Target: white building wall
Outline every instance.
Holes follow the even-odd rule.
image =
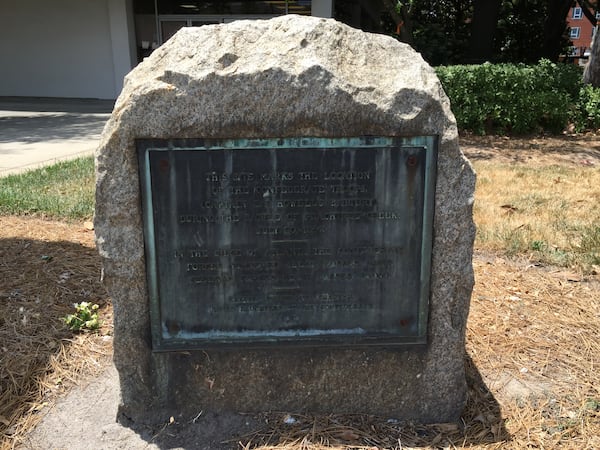
[[[108,0],[108,4],[110,35],[112,48],[113,70],[116,98],[122,89],[124,76],[137,64],[135,33],[134,26],[133,0]]]
[[[132,67],[130,37],[131,14],[127,14],[128,0],[0,0],[0,96],[74,97],[112,99],[117,98],[122,86],[122,78]]]
[[[123,77],[136,65],[137,53],[132,0],[0,0],[0,96],[61,97],[115,99],[122,89]],[[321,17],[332,17],[332,0],[312,0],[312,14]]]
[[[313,16],[327,18],[333,18],[333,0],[312,0],[311,5],[311,15]]]

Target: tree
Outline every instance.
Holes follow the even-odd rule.
[[[561,54],[565,54],[570,44],[567,34],[567,17],[574,0],[503,0],[498,25],[495,42],[495,52],[498,61],[536,63],[542,58],[556,62]]]
[[[591,22],[593,26],[596,26],[597,22],[595,11],[599,9],[599,7],[589,0],[577,0],[577,3],[582,7],[582,11],[586,18]]]
[[[598,2],[595,6],[590,4],[589,0],[583,0],[578,3],[580,3],[585,16],[590,21],[593,26],[596,26],[596,31],[592,45],[591,52],[588,62],[585,68],[583,79],[584,83],[592,85],[594,87],[600,87],[600,33],[598,23],[594,12],[600,10]]]
[[[546,58],[552,61],[557,61],[559,56],[564,50],[565,35],[567,28],[567,24],[566,19],[570,10],[576,3],[572,0],[551,0],[547,2],[548,4],[547,15],[544,27],[544,38],[542,47],[540,57]]]
[[[555,62],[568,51],[570,43],[568,38],[567,17],[571,8],[576,5],[575,0],[380,0],[387,14],[388,27],[384,31],[395,36],[402,41],[411,43],[431,65],[444,65],[461,63],[502,62],[514,62],[537,63],[542,57]],[[595,20],[591,0],[578,0],[586,16]]]
[[[600,88],[600,32],[597,27],[594,39],[590,56],[584,72],[584,76],[583,79],[584,83],[592,85],[593,87]]]
[[[411,10],[412,2],[401,2],[397,0],[382,0],[385,8],[395,24],[395,28],[394,32],[400,41],[412,44],[413,42],[411,15]]]
[[[474,0],[474,7],[468,58],[470,62],[477,63],[493,60],[494,41],[502,0]]]
[[[421,52],[424,58],[432,65],[445,65],[462,63],[466,62],[466,57],[468,50],[472,17],[473,0],[412,0],[411,17],[414,47],[417,51]]]

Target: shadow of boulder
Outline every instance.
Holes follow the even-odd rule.
[[[103,305],[108,300],[100,281],[100,264],[94,248],[73,242],[61,241],[48,242],[42,239],[12,238],[0,238],[0,418],[0,445],[18,438],[24,430],[21,420],[26,413],[37,410],[47,389],[43,382],[53,358],[57,357],[69,345],[73,336],[61,319],[73,311],[73,303],[86,301]]]

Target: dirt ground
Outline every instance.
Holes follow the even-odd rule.
[[[461,148],[467,157],[473,161],[482,160],[490,160],[503,163],[526,164],[530,166],[565,165],[569,166],[576,165],[595,167],[600,165],[600,134],[585,134],[583,135],[546,136],[526,137],[522,138],[489,136],[476,136],[470,135],[462,136],[460,140]]]
[[[112,335],[112,311],[110,301],[100,283],[101,270],[89,224],[48,221],[36,217],[0,217],[0,449],[18,448],[71,449],[213,448],[316,449],[326,445],[361,449],[457,446],[475,448],[558,448],[587,449],[600,448],[600,343],[600,275],[583,276],[564,268],[540,266],[524,257],[517,260],[475,250],[474,261],[476,279],[468,325],[466,366],[469,385],[469,399],[461,423],[424,426],[396,422],[393,418],[335,415],[323,417],[297,415],[292,412],[247,415],[241,414],[164,418],[161,428],[132,429],[115,423],[119,379],[111,363]],[[519,139],[464,137],[460,144],[469,158],[520,164],[600,166],[600,138],[594,135]],[[72,303],[87,301],[99,304],[103,325],[99,333],[72,334],[59,319],[72,311]]]

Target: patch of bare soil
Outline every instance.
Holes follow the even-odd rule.
[[[467,158],[474,160],[490,160],[503,163],[519,163],[531,166],[563,165],[600,167],[600,134],[587,134],[585,135],[542,136],[518,138],[512,137],[484,136],[466,135],[460,137],[460,145]]]
[[[468,325],[465,364],[469,386],[469,399],[460,424],[422,425],[398,422],[392,418],[341,415],[311,416],[266,413],[251,418],[255,431],[248,433],[245,419],[228,420],[219,417],[175,418],[166,422],[162,428],[148,431],[148,441],[162,449],[193,443],[184,448],[203,448],[199,437],[210,428],[211,437],[218,436],[224,448],[301,449],[349,448],[362,449],[405,448],[545,448],[600,449],[600,282],[597,273],[584,277],[561,268],[547,267],[477,251],[474,256],[476,279]],[[99,281],[100,268],[93,242],[93,232],[83,226],[23,217],[0,217],[0,448],[4,450],[22,443],[33,426],[61,394],[108,368],[112,348],[111,305]],[[600,164],[600,143],[597,137],[515,139],[467,137],[461,140],[467,156],[523,164]],[[83,301],[98,303],[104,324],[99,334],[72,334],[59,320],[72,310],[72,304]],[[91,439],[87,448],[106,448],[86,435],[80,439]]]

